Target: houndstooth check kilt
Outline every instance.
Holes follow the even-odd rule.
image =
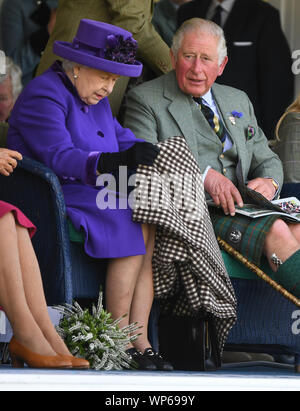
[[[194,316],[201,312],[207,313],[214,323],[217,334],[219,349],[221,354],[229,331],[236,319],[236,300],[233,288],[222,259],[219,247],[214,232],[206,203],[203,184],[199,168],[183,137],[173,137],[158,144],[160,152],[152,166],[139,166],[136,177],[136,187],[134,191],[133,220],[156,225],[156,236],[152,263],[153,267],[154,288],[155,296],[167,305],[169,301],[175,301],[172,297],[176,296],[176,302],[172,308],[172,313],[179,316],[186,315]]]

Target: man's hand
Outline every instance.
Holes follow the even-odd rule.
[[[268,178],[256,178],[254,179],[249,181],[247,185],[249,188],[254,190],[260,193],[269,200],[273,199],[276,192],[276,188],[274,186],[272,182],[272,179]]]
[[[22,156],[19,152],[7,149],[1,148],[0,149],[0,173],[4,175],[5,176],[9,176],[13,171],[17,165],[17,160],[22,160]]]
[[[215,204],[222,207],[225,214],[235,215],[235,202],[241,207],[243,206],[243,201],[241,196],[238,190],[232,182],[226,177],[211,168],[207,173],[204,184],[205,191],[211,196]]]

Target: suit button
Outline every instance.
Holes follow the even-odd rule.
[[[226,168],[223,168],[223,173],[226,174],[227,170]]]
[[[224,159],[224,154],[221,154],[220,157],[220,159]]]
[[[104,133],[103,132],[99,130],[97,133],[98,136],[100,137],[104,137]]]

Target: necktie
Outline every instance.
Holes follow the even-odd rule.
[[[215,8],[215,12],[212,18],[210,19],[214,22],[220,26],[221,26],[221,15],[222,7],[223,6],[219,5]]]
[[[193,97],[194,101],[196,101],[199,105],[203,114],[208,122],[219,138],[221,142],[223,147],[224,147],[225,142],[226,138],[226,131],[223,122],[216,116],[211,108],[204,104],[202,98]]]

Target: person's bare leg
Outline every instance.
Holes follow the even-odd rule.
[[[17,225],[16,229],[17,233],[20,264],[21,268],[26,299],[28,306],[36,322],[53,349],[56,353],[61,354],[70,355],[70,353],[63,341],[56,331],[48,313],[47,305],[44,293],[40,270],[38,262],[29,236],[27,229]]]
[[[119,327],[121,328],[129,324],[129,316],[131,304],[137,277],[142,263],[142,255],[134,256],[113,259],[109,262],[106,279],[106,310],[111,313],[113,318],[116,319],[126,314],[126,317],[119,323]]]
[[[144,260],[144,255],[139,255],[122,258],[112,259],[108,266],[106,281],[106,310],[111,313],[113,318],[116,319],[126,314],[128,315],[118,324],[120,328],[129,325],[132,319],[131,316],[131,306],[137,282]],[[147,245],[148,237],[148,228],[147,224],[142,226],[145,243]],[[132,347],[131,343],[128,348]]]
[[[266,237],[264,248],[265,255],[267,256],[270,265],[273,271],[277,271],[277,267],[271,260],[271,256],[274,252],[280,260],[281,259],[283,263],[293,254],[300,249],[300,245],[292,230],[290,228],[291,226],[286,224],[283,220],[278,219],[274,223]]]
[[[293,235],[296,239],[298,242],[300,247],[300,224],[296,223],[298,224],[288,223],[288,226]]]
[[[131,306],[130,315],[130,323],[136,322],[143,327],[140,331],[141,335],[133,343],[134,347],[142,352],[151,345],[148,339],[148,323],[154,295],[153,286],[152,258],[154,246],[155,234],[155,226],[149,226],[149,231],[146,249],[146,255],[144,256],[142,265],[136,284]]]
[[[3,308],[11,324],[15,338],[20,343],[25,346],[30,350],[38,354],[52,356],[56,354],[44,336],[33,316],[28,306],[24,290],[24,285],[19,256],[17,231],[14,217],[12,213],[8,213],[0,219],[0,304]],[[32,294],[35,295],[39,292],[35,283],[31,280]]]

